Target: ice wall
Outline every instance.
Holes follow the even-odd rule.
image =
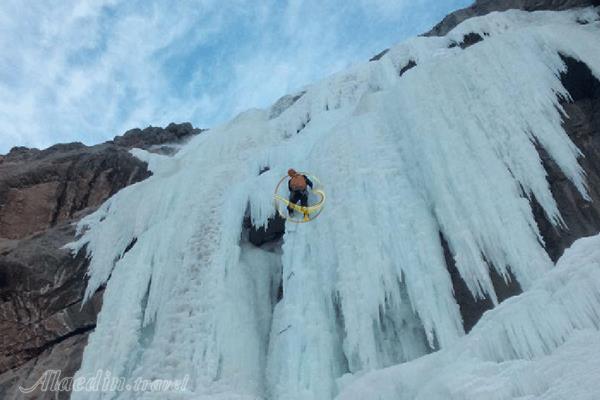
[[[578,240],[566,251],[553,270],[534,284],[527,292],[504,302],[495,309],[487,312],[470,334],[462,338],[457,345],[408,363],[369,373],[349,383],[336,399],[345,400],[376,398],[381,400],[426,399],[482,399],[503,400],[528,398],[543,399],[596,399],[598,395],[598,377],[600,366],[600,235]]]
[[[191,375],[187,393],[169,394],[174,398],[329,400],[338,394],[338,378],[413,360],[434,350],[458,347],[464,334],[440,242],[440,233],[446,238],[462,278],[475,296],[496,299],[489,272],[490,265],[506,278],[510,270],[528,294],[553,267],[545,251],[527,199],[535,197],[553,223],[562,223],[535,145],[542,146],[585,197],[585,180],[577,160],[579,153],[561,127],[561,111],[557,96],[568,96],[557,75],[565,68],[559,52],[584,62],[600,77],[600,34],[597,9],[556,13],[511,11],[468,20],[442,38],[416,38],[395,47],[376,62],[359,65],[313,85],[270,110],[248,110],[229,123],[199,135],[172,158],[136,150],[137,156],[148,161],[154,176],[120,192],[79,224],[80,239],[70,247],[77,250],[86,244],[91,259],[87,297],[106,281],[104,305],[76,376],[93,376],[99,368],[129,379],[176,379]],[[243,240],[242,224],[248,205],[255,226],[264,225],[274,213],[272,190],[290,166],[317,175],[329,195],[325,211],[312,224],[287,225],[282,245],[269,250],[253,248]],[[130,399],[131,393],[73,393],[73,399]],[[449,46],[470,32],[479,33],[485,40],[465,49]],[[518,353],[530,330],[510,332],[517,339],[507,342],[505,351]],[[545,331],[544,320],[531,319],[531,331]],[[165,394],[137,393],[138,398],[165,398]],[[273,294],[281,279],[283,297]]]

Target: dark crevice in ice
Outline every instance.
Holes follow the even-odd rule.
[[[459,306],[464,328],[468,333],[481,317],[484,312],[494,307],[492,300],[488,297],[481,299],[476,299],[467,286],[460,274],[456,266],[455,260],[452,254],[447,241],[443,234],[440,231],[440,238],[448,271],[450,275],[456,301]],[[494,266],[490,266],[489,271],[494,289],[499,302],[501,302],[508,298],[522,293],[522,289],[517,281],[509,271],[508,282],[495,270]]]
[[[407,64],[400,69],[399,74],[400,77],[406,73],[409,70],[413,68],[417,65],[415,61],[411,59]]]
[[[460,47],[461,49],[465,49],[483,40],[483,38],[480,34],[472,32],[463,36],[462,41],[458,42],[453,41],[448,47],[449,48]]]
[[[557,261],[566,249],[576,240],[582,237],[591,236],[600,233],[600,134],[600,82],[585,63],[568,56],[560,54],[566,68],[560,74],[561,83],[568,92],[570,99],[560,98],[560,103],[566,115],[563,119],[563,128],[571,140],[584,155],[578,159],[584,172],[591,201],[585,199],[544,148],[538,143],[534,143],[546,172],[549,186],[566,226],[556,226],[550,222],[542,207],[534,198],[530,200],[531,208],[548,254],[553,261]]]

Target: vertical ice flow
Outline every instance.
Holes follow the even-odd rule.
[[[97,328],[90,336],[77,377],[93,376],[99,368],[129,379],[178,379],[189,373],[188,392],[171,394],[172,398],[267,399],[330,399],[338,394],[339,377],[412,361],[434,350],[456,347],[464,334],[439,236],[446,238],[459,272],[474,296],[496,298],[488,269],[494,268],[507,280],[510,272],[527,292],[552,268],[528,203],[534,197],[554,224],[563,223],[535,145],[542,147],[586,198],[585,179],[577,160],[579,152],[563,130],[558,96],[568,97],[558,77],[565,67],[558,53],[583,61],[600,78],[597,10],[587,9],[560,13],[511,11],[470,19],[442,38],[416,38],[395,46],[380,61],[359,65],[305,88],[298,101],[280,103],[277,110],[249,110],[228,123],[197,136],[172,158],[135,150],[135,155],[147,161],[155,175],[118,193],[79,224],[80,238],[70,246],[76,250],[86,246],[90,257],[88,296],[107,283]],[[272,189],[289,166],[316,174],[329,194],[326,209],[313,224],[287,225],[282,243],[258,250],[244,240],[243,222],[247,209],[255,226],[265,225],[274,213]],[[545,345],[530,331],[514,332],[506,351],[520,352],[519,338],[529,337],[531,350]],[[485,40],[465,50],[448,45],[470,31],[480,33]],[[73,399],[126,399],[131,393],[73,393]],[[417,66],[400,75],[411,60]],[[154,398],[152,393],[137,393],[138,398]]]

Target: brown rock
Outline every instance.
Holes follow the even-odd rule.
[[[588,191],[591,201],[585,200],[556,164],[542,148],[538,149],[547,172],[550,187],[566,225],[558,228],[552,226],[537,203],[533,204],[534,214],[545,242],[546,249],[553,260],[557,260],[568,247],[578,238],[594,235],[600,232],[600,82],[593,75],[587,65],[568,57],[563,57],[568,69],[561,76],[561,81],[570,94],[572,99],[562,101],[562,105],[568,117],[563,122],[564,129],[583,154],[579,161],[585,173],[588,186]]]
[[[154,127],[128,131],[122,136],[118,136],[111,142],[89,147],[80,143],[58,144],[44,150],[15,147],[6,156],[0,166],[0,238],[18,239],[43,230],[74,218],[76,214],[88,208],[95,208],[120,189],[150,176],[145,163],[132,156],[128,151],[133,147],[148,148],[174,142],[179,143],[202,131],[193,127],[188,123],[183,124],[170,124],[166,129]]]
[[[0,337],[2,337],[0,357],[0,373],[20,365],[41,353],[53,345],[73,335],[92,329],[95,325],[96,315],[101,305],[101,292],[82,307],[81,303],[85,287],[85,277],[88,262],[83,252],[74,257],[62,247],[74,238],[74,227],[70,224],[63,224],[27,240],[12,241],[3,245],[0,260]]]
[[[167,143],[180,143],[185,141],[193,135],[199,134],[203,130],[195,128],[189,123],[176,124],[172,123],[165,128],[155,127],[149,127],[142,130],[137,128],[128,131],[121,136],[114,137],[113,141],[116,145],[129,148],[134,147],[149,149],[154,146],[158,146]]]
[[[200,132],[189,124],[171,124],[167,129],[151,128],[91,147],[79,143],[59,144],[44,150],[15,147],[0,162],[0,399],[43,399],[68,398],[70,393],[36,393],[26,397],[18,391],[18,385],[31,385],[48,369],[62,369],[62,377],[71,376],[80,367],[81,357],[89,332],[94,329],[102,298],[102,288],[82,307],[88,263],[83,250],[74,257],[62,247],[73,240],[75,235],[74,223],[83,215],[92,211],[123,187],[142,180],[151,175],[146,164],[130,154],[129,148],[136,146],[149,149],[153,146],[168,145],[171,140],[180,143],[187,138]]]
[[[86,332],[66,339],[43,351],[38,357],[27,362],[18,369],[9,371],[0,376],[0,398],[4,400],[66,400],[70,398],[70,392],[66,391],[43,391],[38,387],[31,394],[25,394],[20,391],[18,387],[29,388],[33,387],[44,374],[51,370],[60,371],[60,378],[68,378],[73,376],[80,367],[83,351],[86,344],[89,333]]]
[[[142,180],[150,175],[145,164],[128,153],[127,149],[105,144],[97,146],[72,149],[54,148],[31,154],[20,153],[16,156],[11,152],[4,163],[0,165],[0,237],[12,239],[21,238],[71,219],[78,212],[90,207],[96,207],[117,191],[130,184]]]
[[[534,199],[532,203],[533,213],[545,243],[545,248],[552,260],[556,261],[571,244],[579,238],[594,235],[600,233],[600,82],[593,75],[587,65],[568,57],[563,57],[568,70],[561,75],[561,81],[571,96],[571,100],[563,99],[562,105],[567,115],[563,122],[564,129],[583,154],[580,163],[586,175],[590,200],[585,200],[543,148],[537,147],[548,176],[548,181],[552,192],[566,225],[562,227],[555,227],[550,223],[541,207]],[[458,273],[445,240],[442,239],[448,269],[452,279],[455,296],[460,307],[465,329],[470,330],[487,309],[494,307],[490,299],[475,299]],[[491,278],[499,301],[520,293],[521,289],[514,279],[507,283],[491,268]]]

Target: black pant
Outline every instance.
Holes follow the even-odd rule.
[[[297,204],[300,200],[301,206],[306,207],[308,206],[308,192],[306,191],[291,191],[289,199],[290,203]],[[292,207],[289,206],[287,207],[289,214],[293,214],[294,210]]]

